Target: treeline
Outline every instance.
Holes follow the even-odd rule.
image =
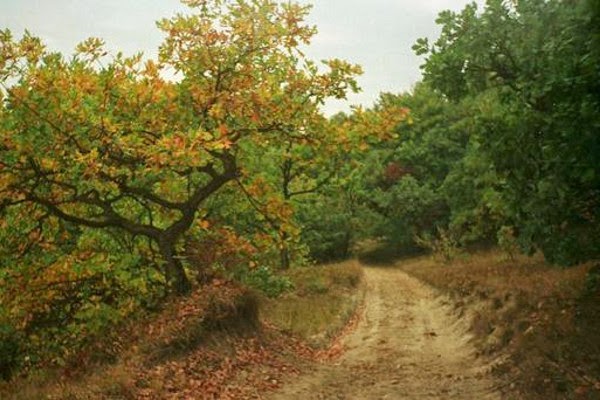
[[[411,93],[383,95],[371,113],[384,115],[393,108],[410,110],[410,116],[393,127],[388,140],[377,143],[367,152],[353,159],[361,165],[348,191],[361,192],[361,203],[382,218],[362,218],[363,224],[398,246],[421,245],[438,251],[451,258],[453,249],[476,243],[497,243],[510,252],[520,251],[529,254],[540,250],[550,263],[569,265],[598,257],[600,250],[600,226],[598,222],[600,202],[600,19],[599,3],[595,1],[488,1],[483,11],[470,4],[461,13],[441,12],[437,21],[442,27],[441,36],[433,43],[421,38],[412,49],[425,56],[424,77]]]
[[[235,279],[276,295],[290,286],[275,271],[312,262],[348,257],[357,243],[372,238],[396,248],[426,247],[450,258],[456,250],[474,243],[497,243],[510,252],[542,252],[550,262],[567,265],[597,257],[600,248],[598,223],[599,195],[600,62],[599,13],[597,1],[489,1],[482,12],[470,5],[460,13],[440,13],[441,35],[434,44],[420,39],[414,49],[425,56],[424,79],[411,93],[384,94],[373,108],[325,118],[318,109],[328,97],[342,98],[356,87],[360,67],[335,59],[320,65],[306,59],[298,47],[307,44],[316,31],[304,22],[308,7],[267,1],[187,1],[194,13],[158,22],[166,36],[156,61],[145,61],[141,55],[108,57],[99,38],[84,41],[71,58],[47,50],[41,41],[28,33],[16,40],[8,30],[0,32],[0,319],[0,365],[3,376],[40,365],[64,363],[77,351],[141,309],[160,306],[168,293],[182,294],[214,278]],[[177,72],[179,81],[164,79],[165,71]]]

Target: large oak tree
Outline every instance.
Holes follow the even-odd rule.
[[[160,257],[167,284],[174,292],[185,293],[191,286],[178,254],[183,236],[194,224],[205,200],[241,173],[245,143],[253,142],[261,146],[276,146],[294,139],[310,121],[319,116],[319,107],[327,97],[344,97],[347,90],[354,88],[358,67],[339,60],[326,61],[323,69],[306,59],[300,47],[308,44],[316,30],[304,22],[309,8],[293,3],[282,4],[270,0],[236,1],[218,0],[188,1],[194,13],[161,20],[157,25],[166,35],[157,60],[146,59],[142,56],[106,55],[101,39],[91,38],[81,43],[72,57],[49,51],[40,40],[28,33],[18,40],[8,31],[0,31],[0,76],[2,102],[0,108],[0,214],[6,222],[0,228],[12,225],[17,219],[33,220],[43,236],[44,225],[57,221],[73,226],[114,231],[133,237],[146,237]]]

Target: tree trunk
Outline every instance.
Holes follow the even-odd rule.
[[[344,235],[344,240],[341,245],[341,249],[340,256],[341,259],[345,259],[349,258],[350,254],[351,245],[352,241],[352,237],[351,233],[347,231]]]
[[[169,241],[160,241],[159,246],[161,254],[165,263],[164,271],[168,289],[172,293],[178,295],[183,295],[188,294],[191,290],[191,283],[186,274],[183,265],[177,256],[174,244]]]
[[[280,247],[280,267],[283,271],[284,270],[288,269],[290,266],[290,259],[288,243],[287,242],[288,236],[287,232],[283,232],[280,236],[281,240]]]

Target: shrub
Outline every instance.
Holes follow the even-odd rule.
[[[519,252],[519,245],[517,239],[515,235],[515,228],[508,226],[502,226],[497,233],[497,242],[499,246],[505,254],[507,259],[514,262],[516,256]]]
[[[438,227],[437,232],[437,236],[434,237],[429,235],[415,236],[415,244],[431,251],[435,258],[441,259],[444,263],[448,263],[454,260],[461,252],[459,246],[459,241],[456,237],[457,235],[450,231]]]
[[[263,266],[254,269],[245,271],[242,275],[240,281],[250,287],[259,290],[269,297],[277,297],[283,293],[292,289],[293,285],[289,278],[284,276],[280,276],[274,273],[269,267]]]
[[[8,380],[17,369],[19,365],[20,345],[20,341],[18,337],[18,332],[10,325],[6,323],[0,322],[0,379]]]

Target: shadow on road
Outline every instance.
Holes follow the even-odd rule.
[[[364,265],[368,267],[370,266],[377,267],[393,267],[397,262],[414,257],[429,254],[425,249],[415,247],[399,248],[392,246],[383,244],[376,247],[360,252],[357,256],[358,260]]]

